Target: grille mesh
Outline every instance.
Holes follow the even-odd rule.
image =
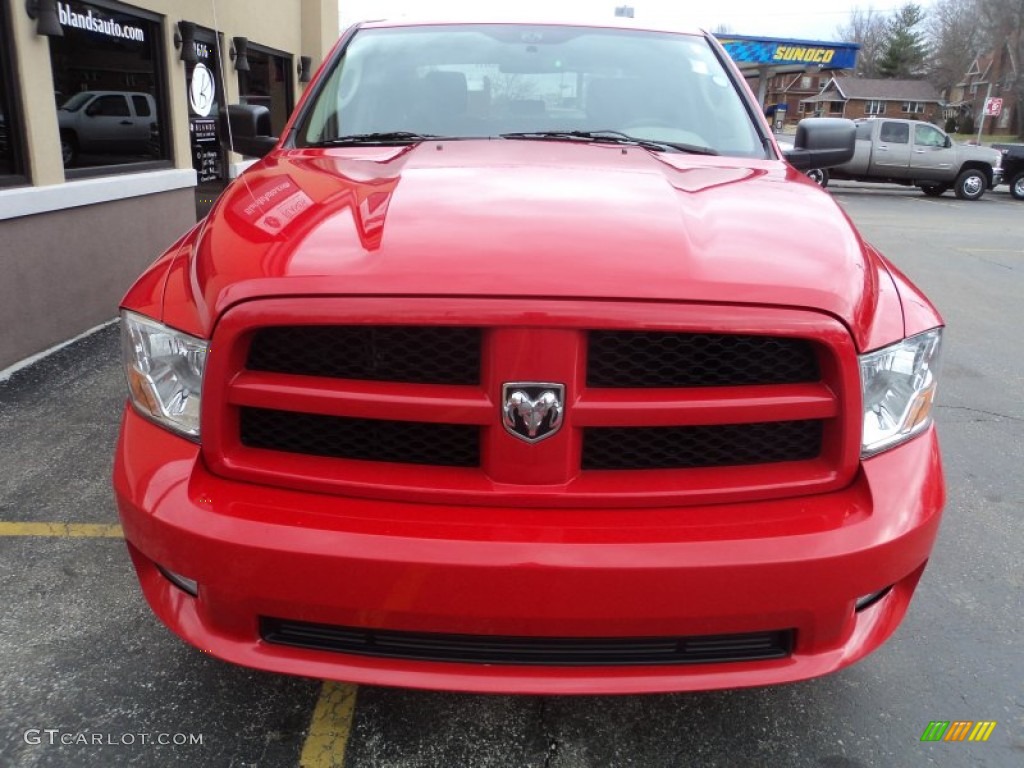
[[[732,386],[810,382],[819,379],[817,359],[812,345],[807,340],[766,336],[660,332],[610,331],[603,330],[589,332],[587,386],[614,388],[666,388]]]
[[[247,364],[250,370],[326,377],[409,383],[471,385],[479,383],[481,329],[452,326],[278,326],[261,329],[255,334],[250,347]]]
[[[253,370],[335,378],[425,384],[476,385],[480,383],[483,330],[458,326],[271,326],[254,332],[246,365]],[[819,381],[820,373],[815,345],[811,340],[756,335],[617,330],[587,331],[587,388],[668,388],[765,385]],[[699,426],[625,427],[591,427],[584,429],[581,470],[683,469],[750,465],[813,459],[821,454],[824,423],[814,420]],[[481,429],[477,426],[343,417],[244,407],[240,411],[242,445],[299,454],[368,461],[456,467],[481,467]]]
[[[262,636],[267,642],[300,647],[380,657],[471,663],[586,666],[716,663],[784,658],[792,652],[794,631],[787,630],[713,636],[635,638],[556,638],[418,633],[336,626],[263,617],[260,622]]]
[[[479,465],[479,430],[477,426],[394,421],[341,417],[245,407],[241,409],[241,441],[245,446],[310,455],[370,461],[460,467],[473,467]]]
[[[817,457],[820,453],[822,440],[822,422],[815,420],[727,425],[668,427],[598,427],[586,429],[584,433],[583,470],[600,470],[680,469],[730,466],[805,460]]]

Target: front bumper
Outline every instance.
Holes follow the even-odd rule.
[[[945,491],[934,428],[901,447],[865,461],[853,484],[840,491],[816,496],[741,504],[635,509],[508,509],[368,500],[242,483],[217,477],[206,470],[197,446],[147,422],[127,408],[115,459],[114,484],[125,535],[145,596],[160,619],[187,641],[218,658],[265,670],[359,683],[464,691],[540,694],[662,692],[766,685],[816,677],[851,664],[881,645],[901,621],[930,553],[938,528]],[[620,666],[492,664],[388,658],[275,644],[260,637],[260,617],[415,633],[554,638],[640,638],[739,634],[792,629],[796,642],[787,658],[723,663]],[[198,598],[171,584],[156,566],[198,582]],[[891,586],[891,592],[868,608],[855,612],[856,600]]]

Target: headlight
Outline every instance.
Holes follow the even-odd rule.
[[[198,439],[200,431],[200,399],[208,342],[173,329],[137,314],[123,311],[121,324],[122,354],[131,401],[142,414],[175,432]]]
[[[862,457],[866,457],[901,443],[926,429],[931,422],[942,331],[936,329],[912,337],[885,348],[859,357],[864,410],[862,441]]]

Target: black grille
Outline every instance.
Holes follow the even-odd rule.
[[[812,459],[820,454],[822,439],[822,422],[814,420],[728,425],[660,427],[607,427],[589,428],[584,431],[583,468],[591,470],[679,469],[757,464]]]
[[[241,441],[246,446],[279,451],[336,458],[442,466],[473,467],[479,465],[479,429],[475,426],[380,420],[342,417],[254,408],[241,408]]]
[[[589,332],[587,385],[591,387],[627,388],[665,388],[731,386],[809,382],[819,380],[818,362],[812,345],[808,340],[767,336],[660,332],[606,331]]]
[[[261,621],[261,635],[267,642],[298,647],[370,656],[420,660],[497,664],[584,666],[682,664],[733,662],[785,658],[792,652],[793,630],[787,630],[716,636],[632,638],[554,638],[418,633],[344,627],[263,617]]]
[[[479,383],[481,333],[480,328],[415,326],[285,326],[264,328],[255,334],[250,347],[247,364],[250,370],[326,377],[409,383],[471,385]]]

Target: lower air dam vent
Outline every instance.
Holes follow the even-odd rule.
[[[600,666],[696,664],[779,659],[790,656],[793,645],[793,630],[784,630],[713,636],[629,638],[557,638],[443,634],[393,631],[335,626],[263,617],[261,621],[261,635],[266,642],[310,649],[333,651],[358,655],[429,661],[521,665]]]

